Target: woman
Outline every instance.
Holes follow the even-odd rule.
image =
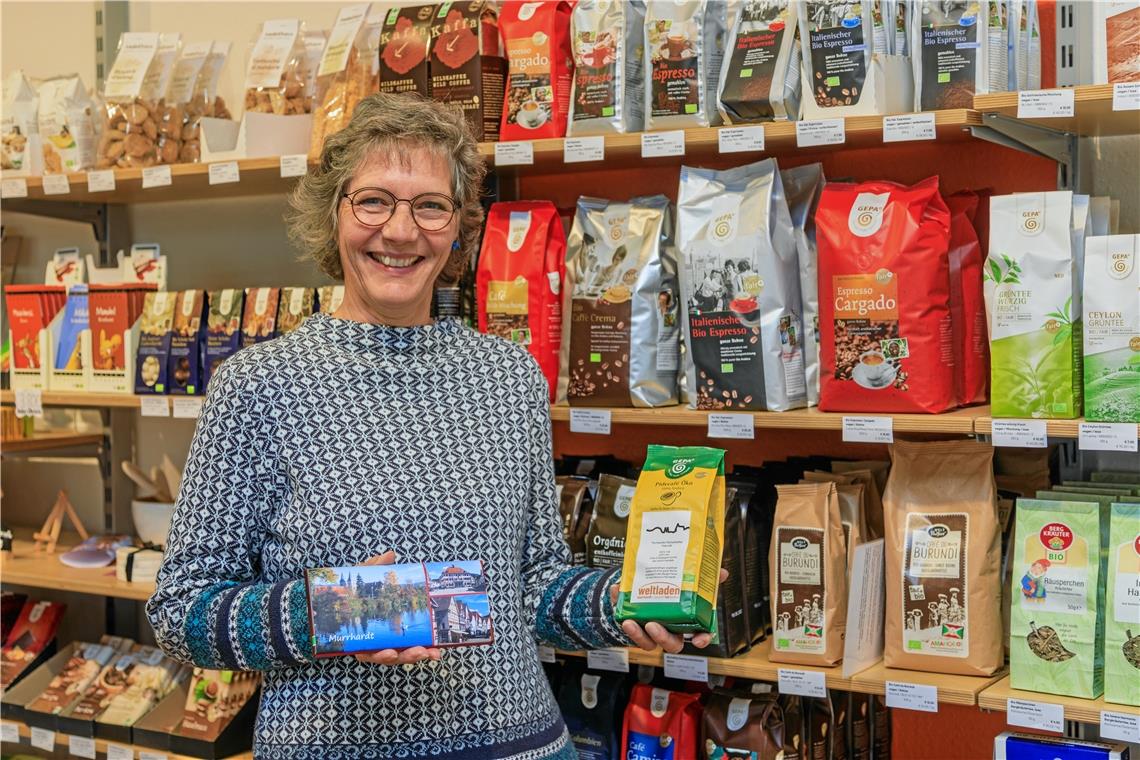
[[[613,623],[614,572],[570,567],[554,496],[547,388],[539,368],[522,347],[468,330],[456,321],[429,318],[433,286],[456,278],[477,247],[482,214],[478,196],[485,167],[460,111],[414,97],[378,95],[361,102],[348,127],[326,139],[319,166],[303,179],[292,196],[291,234],[327,275],[345,280],[344,302],[333,316],[315,315],[288,336],[246,349],[223,363],[214,379],[194,437],[157,587],[146,608],[160,644],[170,655],[202,666],[265,671],[254,746],[258,758],[568,758],[576,757],[536,654],[535,636],[559,647],[576,649],[630,644],[676,652],[683,642],[657,624]],[[314,660],[302,576],[307,567],[482,559],[488,583],[494,644],[445,651],[423,648]]]

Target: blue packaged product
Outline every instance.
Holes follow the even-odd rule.
[[[204,389],[222,362],[241,348],[241,323],[244,300],[244,291],[239,288],[208,292],[208,309],[206,335],[204,340],[201,365],[203,369],[202,385]]]
[[[1088,741],[1065,738],[1009,732],[1005,732],[995,737],[993,760],[1129,760],[1130,755],[1128,745],[1122,743],[1101,741]]]
[[[145,297],[140,323],[138,348],[136,356],[135,394],[166,394],[167,372],[177,294],[169,292],[148,292]]]
[[[88,290],[86,285],[74,285],[69,289],[59,334],[54,366],[55,371],[81,372],[83,368],[80,337],[83,330],[89,329]]]
[[[202,391],[202,351],[205,299],[204,290],[187,290],[179,293],[176,303],[167,374],[169,393],[175,395],[199,395]]]

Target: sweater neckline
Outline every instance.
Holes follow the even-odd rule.
[[[430,353],[448,345],[457,337],[462,329],[461,323],[453,318],[442,318],[430,324],[409,327],[374,324],[339,318],[318,312],[306,320],[302,326],[309,332],[350,350],[369,352],[385,351],[413,354]]]

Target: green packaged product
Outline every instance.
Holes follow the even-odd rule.
[[[1112,504],[1110,515],[1108,569],[1106,587],[1106,617],[1104,643],[1105,668],[1104,681],[1104,699],[1108,702],[1140,706],[1140,504]]]
[[[701,447],[679,447],[651,445],[631,502],[620,591],[615,612],[616,620],[656,621],[675,633],[716,632],[716,609],[724,536],[725,503],[724,450]]]
[[[1108,235],[1091,237],[1086,241],[1084,270],[1084,378],[1085,416],[1090,421],[1140,423],[1140,301],[1136,296],[1140,280],[1140,269],[1136,266],[1140,248],[1140,235]]]
[[[1104,587],[1105,557],[1101,552],[1106,515],[1098,503],[1053,500],[1019,499],[1016,506],[1016,515],[1010,636],[1010,675],[1012,688],[1093,699],[1101,695],[1104,683]]]
[[[1122,484],[1140,486],[1140,473],[1136,472],[1108,471],[1092,472],[1090,476],[1090,481],[1117,484]]]

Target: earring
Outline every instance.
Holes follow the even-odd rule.
[[[454,252],[460,249],[460,244],[458,240],[454,241],[453,242],[451,248]]]

